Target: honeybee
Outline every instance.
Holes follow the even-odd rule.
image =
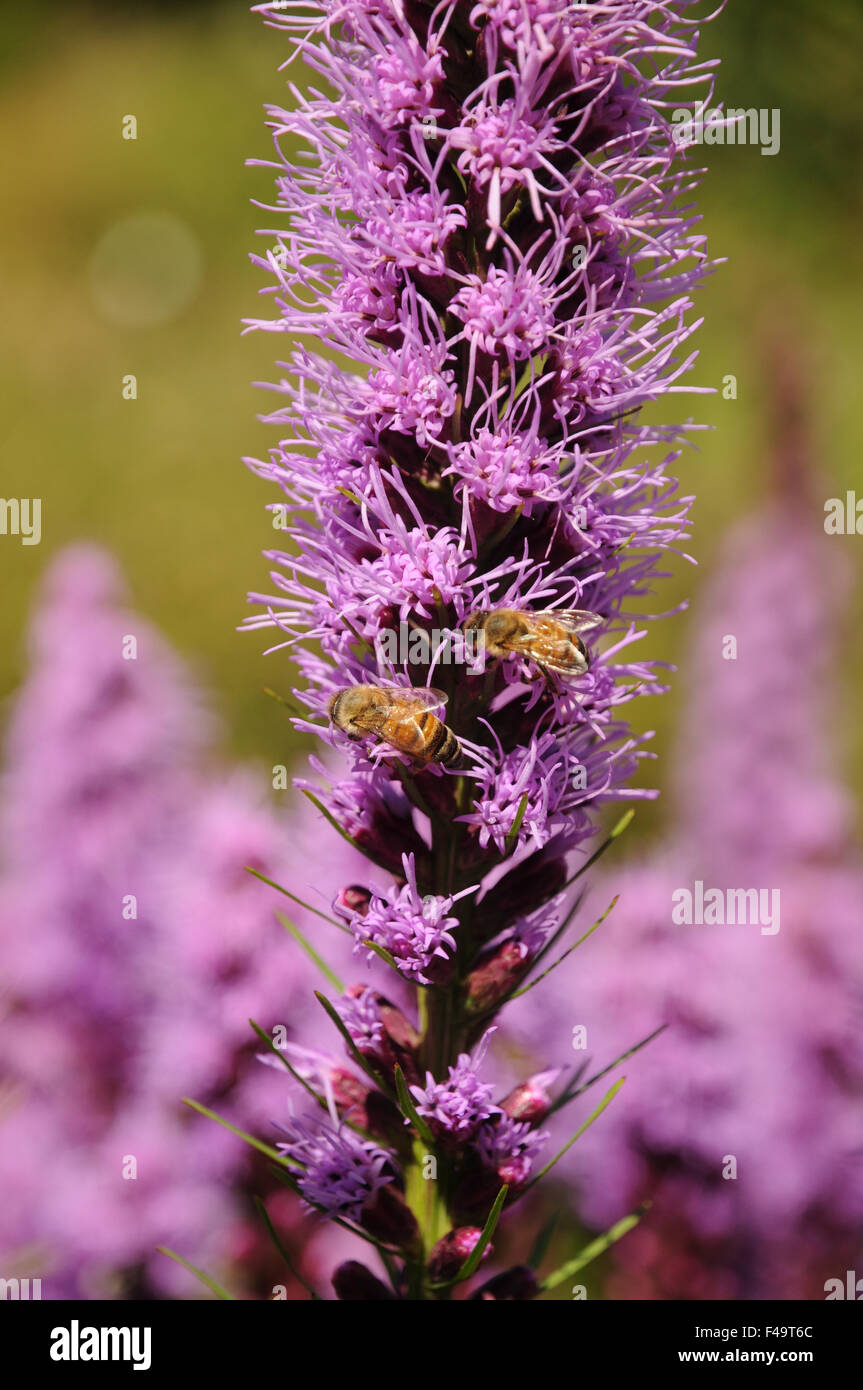
[[[478,632],[488,654],[495,659],[514,654],[528,658],[545,671],[573,677],[585,674],[589,668],[588,653],[579,634],[601,625],[603,618],[587,610],[551,610],[531,611],[502,608],[475,612],[465,621],[464,630]]]
[[[431,688],[355,685],[336,692],[329,702],[328,713],[333,724],[354,740],[372,733],[422,766],[434,762],[451,767],[459,761],[462,751],[459,741],[450,729],[432,712],[444,708],[449,698],[444,692]]]

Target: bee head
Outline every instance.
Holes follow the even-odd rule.
[[[489,615],[489,610],[477,610],[469,615],[465,620],[463,626],[463,631],[468,632],[480,629]]]

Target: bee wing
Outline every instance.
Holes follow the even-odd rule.
[[[543,655],[541,659],[538,656],[534,658],[536,664],[545,670],[556,672],[565,677],[572,677],[584,673],[577,670],[574,670],[572,664],[561,663],[553,658]]]
[[[441,709],[447,704],[449,697],[446,693],[436,688],[424,687],[414,687],[406,689],[398,689],[398,698],[403,705],[410,705],[415,711],[429,711]]]
[[[436,688],[392,686],[373,687],[387,695],[398,708],[406,714],[411,714],[443,708],[450,698],[446,693]],[[360,718],[354,722],[361,723]]]
[[[549,610],[543,616],[553,617],[565,625],[572,631],[579,633],[589,631],[601,625],[606,620],[601,616],[587,610]]]

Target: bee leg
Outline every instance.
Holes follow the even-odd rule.
[[[547,668],[543,668],[543,672],[546,682],[555,693],[560,697],[563,693],[561,686],[556,677],[554,672]]]

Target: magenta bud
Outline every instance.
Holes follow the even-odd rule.
[[[371,890],[359,885],[351,885],[339,891],[333,902],[333,909],[338,915],[349,918],[356,914],[363,916],[367,914],[372,896]]]
[[[397,1049],[409,1052],[414,1052],[419,1048],[421,1041],[421,1036],[402,1012],[382,996],[378,996],[380,1015],[386,1034]]]
[[[360,1224],[372,1235],[382,1242],[407,1250],[415,1248],[419,1235],[419,1228],[416,1219],[402,1197],[390,1184],[378,1189],[362,1209]]]
[[[536,1074],[518,1085],[501,1101],[501,1107],[505,1114],[516,1121],[526,1122],[535,1125],[540,1123],[550,1112],[552,1102],[548,1087],[560,1073],[559,1069]]]
[[[467,977],[465,1007],[469,1013],[484,1013],[494,1008],[517,985],[524,973],[529,960],[529,953],[524,943],[511,940],[504,943],[490,956],[471,971]]]
[[[340,1113],[355,1107],[362,1109],[372,1088],[345,1068],[335,1065],[330,1068],[329,1079],[332,1086],[334,1099]]]
[[[535,1298],[539,1291],[539,1287],[533,1271],[527,1266],[516,1266],[492,1278],[470,1295],[470,1301],[525,1301]]]
[[[482,1234],[481,1228],[473,1226],[462,1226],[452,1230],[439,1240],[432,1250],[428,1262],[428,1272],[433,1282],[444,1282],[455,1277],[465,1261],[473,1251]],[[492,1252],[489,1244],[483,1254],[483,1260]]]
[[[395,1295],[389,1288],[360,1262],[348,1260],[337,1268],[331,1280],[338,1299],[342,1301],[395,1301]]]

